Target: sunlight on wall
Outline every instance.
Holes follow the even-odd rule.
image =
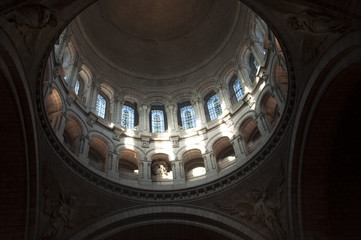
[[[232,126],[231,129],[224,123],[220,125],[220,129],[219,127],[222,136],[226,136],[230,139],[232,139],[234,135],[232,132],[233,128]]]
[[[203,175],[205,175],[206,171],[207,170],[203,167],[197,167],[191,170],[191,174],[195,177]]]
[[[135,144],[134,139],[132,138],[127,138],[129,137],[125,138],[124,143],[125,147],[128,149],[135,150],[134,146]]]
[[[195,149],[195,148],[200,150],[202,154],[205,153],[205,143],[200,136],[195,137],[189,138],[188,138],[184,140],[185,148],[187,150]]]

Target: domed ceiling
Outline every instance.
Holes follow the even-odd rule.
[[[231,37],[239,16],[240,3],[236,1],[224,0],[150,0],[144,1],[132,0],[100,0],[88,8],[76,18],[82,36],[76,34],[77,38],[82,37],[86,42],[88,46],[79,46],[83,53],[89,52],[88,45],[95,56],[88,55],[94,63],[100,58],[103,62],[120,72],[132,77],[153,80],[181,77],[198,70],[206,65],[220,53]]]

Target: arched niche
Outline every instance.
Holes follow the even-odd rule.
[[[161,153],[157,153],[152,156],[151,160],[151,168],[152,180],[155,181],[162,181],[171,180],[173,179],[172,166],[172,165],[167,154]]]
[[[60,123],[63,105],[61,98],[57,90],[53,89],[50,95],[49,95],[45,104],[45,108],[47,115],[48,118],[51,125],[55,132],[58,127]]]
[[[185,176],[186,180],[188,180],[199,177],[204,176],[206,172],[204,161],[200,150],[196,149],[192,149],[185,152],[182,157],[184,168]]]
[[[138,178],[138,173],[140,161],[139,163],[139,157],[138,153],[133,150],[129,149],[122,149],[120,153],[118,161],[119,161],[118,165],[118,169],[120,177],[137,180]]]
[[[95,135],[92,139],[90,146],[89,151],[88,157],[90,166],[91,166],[101,171],[105,172],[106,166],[106,161],[108,157],[109,151],[109,147],[107,141],[100,137],[96,136]]]
[[[275,98],[270,95],[270,93],[265,93],[261,100],[261,110],[266,116],[273,130],[273,128],[275,128],[280,118],[279,107],[277,103]]]
[[[261,135],[257,125],[252,118],[253,117],[248,117],[248,118],[244,120],[242,124],[240,125],[240,129],[239,131],[241,136],[244,140],[246,143],[246,145],[248,152],[252,152],[256,147],[260,141],[261,137]]]
[[[231,140],[227,137],[222,137],[220,138],[214,142],[213,147],[212,145],[213,155],[215,156],[218,168],[220,170],[224,169],[231,165],[235,162],[235,152],[233,146],[230,141]]]
[[[82,133],[82,129],[81,125],[77,119],[75,117],[71,116],[70,116],[65,126],[63,135],[64,139],[63,142],[66,147],[72,152],[75,154],[79,153],[78,152],[79,143]]]

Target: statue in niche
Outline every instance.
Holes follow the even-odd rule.
[[[161,164],[160,166],[159,164],[159,167],[157,171],[157,175],[162,176],[168,176],[168,173],[165,167]]]
[[[170,168],[168,164],[165,160],[155,160],[152,164],[152,171],[153,175],[155,175],[161,177],[168,177],[170,169]]]
[[[265,226],[272,234],[274,239],[280,240],[282,239],[286,239],[286,234],[283,229],[279,217],[279,213],[282,207],[281,198],[282,193],[282,189],[281,185],[283,184],[285,178],[283,169],[282,164],[277,164],[281,166],[279,166],[278,173],[273,176],[271,180],[267,185],[264,192],[258,189],[255,189],[248,193],[248,201],[228,202],[230,201],[218,201],[214,203],[218,208],[226,211],[231,214],[235,214],[239,217],[244,219],[247,221]]]

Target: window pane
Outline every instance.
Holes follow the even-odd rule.
[[[234,91],[237,99],[237,101],[239,101],[243,98],[244,94],[243,88],[242,87],[240,83],[240,80],[237,78],[234,83],[233,86]]]
[[[74,90],[76,94],[77,96],[79,91],[80,85],[80,84],[78,80],[77,79],[75,85]]]
[[[152,132],[155,133],[160,133],[165,132],[164,114],[162,110],[152,110],[151,112],[152,122]]]
[[[210,120],[213,120],[222,114],[222,110],[221,105],[219,98],[217,94],[213,95],[207,102],[208,111],[209,111]]]
[[[186,106],[180,109],[182,124],[182,126],[184,130],[196,127],[195,114],[193,107],[190,105],[188,106]]]
[[[121,122],[121,126],[127,129],[133,129],[134,127],[134,109],[126,105],[124,105],[122,109]]]
[[[101,118],[105,118],[106,101],[103,96],[102,96],[99,94],[98,93],[96,107],[96,111],[97,115],[101,117]]]

